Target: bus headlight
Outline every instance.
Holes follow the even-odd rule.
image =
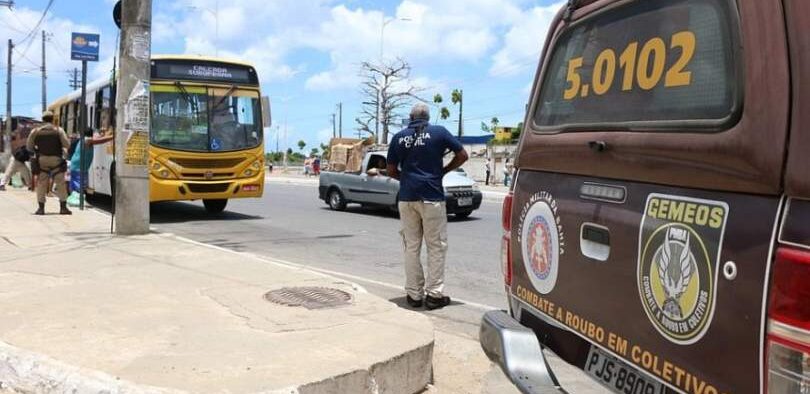
[[[262,166],[262,164],[260,160],[256,160],[258,161],[254,161],[251,165],[251,167],[255,169],[255,170],[259,170]]]
[[[250,169],[246,169],[243,173],[243,176],[248,177],[253,176],[254,172],[254,171]]]
[[[165,179],[174,179],[175,177],[173,173],[161,163],[156,160],[151,164],[151,171],[153,175],[158,178]]]

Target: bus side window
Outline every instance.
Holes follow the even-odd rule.
[[[111,100],[112,86],[107,85],[100,92],[99,127],[103,134],[106,134],[108,130],[112,130],[115,126],[112,124],[111,113]]]

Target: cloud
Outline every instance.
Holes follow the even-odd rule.
[[[393,16],[384,14],[380,11],[360,8],[353,9],[340,5],[332,8],[328,19],[321,23],[316,33],[302,43],[330,55],[331,69],[314,74],[307,82],[307,88],[317,90],[344,88],[356,86],[358,66],[362,61],[379,60],[381,55],[386,59],[397,57],[406,58],[416,69],[441,64],[453,64],[461,62],[475,62],[485,57],[498,42],[498,28],[519,17],[521,10],[510,0],[473,0],[465,2],[463,6],[452,0],[403,0],[397,7]],[[500,18],[491,18],[498,14]]]
[[[0,8],[0,18],[5,22],[0,25],[0,37],[3,37],[2,50],[5,60],[5,38],[11,38],[15,45],[12,59],[15,88],[15,101],[13,105],[24,112],[26,102],[39,101],[39,84],[34,80],[39,80],[41,76],[40,70],[42,58],[42,30],[47,31],[45,51],[48,80],[47,84],[48,104],[52,102],[67,90],[65,81],[74,68],[81,69],[81,62],[70,60],[71,32],[102,33],[102,29],[97,26],[78,23],[49,13],[38,28],[28,37],[30,33],[42,16],[42,11],[25,7],[17,7],[12,10]],[[88,62],[88,82],[101,77],[107,77],[112,68],[112,58],[116,50],[115,35],[101,33],[100,62]],[[39,116],[40,110],[38,105],[33,114]],[[31,97],[38,97],[34,101]]]
[[[558,11],[564,4],[563,1],[551,5],[534,7],[521,14],[505,35],[504,45],[493,57],[493,63],[488,72],[493,76],[511,76],[525,72],[530,69],[536,67],[550,24]]]

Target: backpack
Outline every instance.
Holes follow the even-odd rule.
[[[21,162],[27,162],[30,158],[30,153],[25,146],[21,146],[13,153],[14,159]]]

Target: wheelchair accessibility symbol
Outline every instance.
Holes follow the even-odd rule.
[[[221,148],[221,143],[219,139],[215,138],[214,137],[211,141],[210,146],[211,150],[216,151],[220,150]]]

